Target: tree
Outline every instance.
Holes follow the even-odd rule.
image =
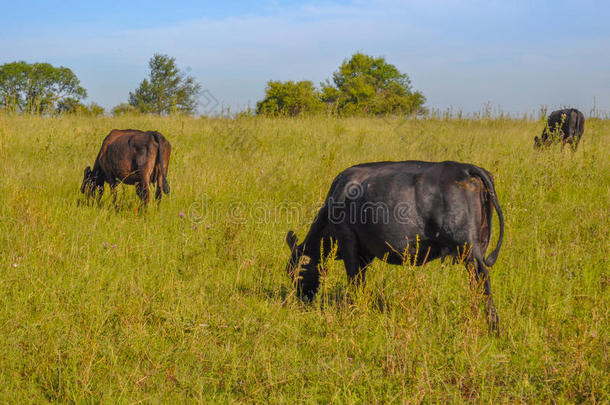
[[[113,116],[118,116],[130,114],[138,113],[141,111],[132,105],[128,103],[121,103],[111,108],[111,112]]]
[[[323,111],[324,105],[320,99],[319,92],[316,90],[311,81],[288,81],[284,82],[278,81],[269,81],[265,90],[265,98],[257,103],[256,114],[268,115],[295,116],[307,113],[318,112]]]
[[[412,90],[411,82],[407,75],[400,72],[394,65],[387,63],[383,57],[376,58],[360,53],[355,53],[349,60],[345,60],[340,67],[333,75],[333,85],[328,80],[322,84],[321,99],[328,105],[341,114],[350,115],[362,113],[375,115],[394,114],[420,114],[425,112],[424,106],[425,98],[421,92]]]
[[[175,59],[166,55],[156,54],[149,60],[150,74],[149,79],[144,79],[135,91],[129,93],[129,104],[135,107],[140,111],[144,113],[168,114],[175,111],[190,113],[194,112],[197,105],[196,97],[201,90],[201,86],[197,83],[193,77],[185,75],[176,66]]]
[[[87,113],[94,116],[101,116],[105,114],[105,109],[101,106],[94,102],[90,102],[87,106],[85,106],[87,110]]]
[[[57,103],[56,112],[58,115],[65,114],[75,114],[95,116],[102,116],[105,112],[104,108],[94,102],[90,102],[90,103],[86,105],[75,99],[70,97],[69,97],[62,100]]]
[[[0,66],[0,104],[9,110],[32,113],[42,113],[54,110],[58,103],[68,98],[72,98],[77,101],[87,97],[86,89],[80,86],[80,82],[76,75],[68,68],[62,66],[55,67],[47,63],[35,63],[31,64],[21,61],[4,64]]]

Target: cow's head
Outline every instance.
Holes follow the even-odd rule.
[[[84,176],[83,181],[81,187],[81,193],[86,193],[84,192],[90,193],[96,185],[96,180],[95,176],[94,176],[90,166],[87,166],[84,171]]]
[[[540,148],[542,145],[540,138],[536,136],[534,139],[534,147],[536,148]]]
[[[298,244],[298,238],[293,231],[289,231],[286,236],[286,242],[291,252],[290,258],[286,267],[286,271],[296,285],[299,294],[312,299],[319,285],[319,275],[317,269],[317,265],[310,256],[306,254],[304,244]]]

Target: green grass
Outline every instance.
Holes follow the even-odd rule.
[[[533,150],[533,137],[541,132],[542,122],[499,119],[466,120],[302,119],[196,119],[176,117],[50,118],[0,116],[0,395],[0,401],[13,403],[50,401],[101,402],[167,401],[309,403],[434,402],[609,402],[609,385],[610,179],[610,120],[589,120],[577,154],[556,146],[542,152]],[[290,228],[303,238],[336,173],[351,165],[372,160],[456,160],[477,164],[492,171],[506,221],[505,242],[490,277],[503,333],[498,337],[488,334],[480,292],[471,288],[465,268],[435,261],[417,269],[374,262],[365,289],[348,293],[343,262],[329,263],[321,292],[311,306],[297,300],[284,270],[289,254],[284,238]],[[133,187],[120,187],[117,210],[106,193],[101,207],[84,205],[79,189],[85,165],[92,165],[103,138],[113,128],[159,129],[173,145],[168,177],[172,193],[142,213]]]

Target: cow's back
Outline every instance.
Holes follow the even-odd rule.
[[[549,130],[554,131],[557,125],[561,125],[561,129],[566,135],[570,132],[576,131],[581,133],[584,126],[584,115],[578,109],[572,108],[566,109],[553,111],[549,116],[547,122]]]
[[[125,130],[115,130],[111,131],[104,141],[98,157],[99,163],[107,178],[115,178],[127,184],[133,184],[142,180],[139,172],[143,165],[150,166],[147,171],[149,173],[154,165],[154,157],[156,157],[157,145],[155,138],[147,132],[129,129]],[[150,158],[153,158],[149,163]]]
[[[400,162],[379,162],[353,166],[343,171],[335,178],[327,196],[326,203],[331,205],[337,203],[360,210],[367,204],[382,204],[391,211],[400,210],[402,206],[417,207],[419,212],[425,215],[434,213],[438,204],[442,203],[443,195],[454,189],[458,189],[472,178],[470,173],[475,166],[452,161],[438,162],[410,161]]]
[[[413,242],[419,237],[423,247],[430,248],[430,259],[440,256],[441,252],[436,246],[435,235],[446,229],[452,229],[454,220],[460,220],[477,211],[477,218],[490,216],[480,202],[480,192],[483,188],[480,180],[473,178],[472,172],[485,170],[472,165],[452,161],[438,162],[404,161],[402,162],[379,162],[354,166],[343,171],[334,180],[326,200],[326,215],[329,219],[328,234],[335,239],[346,233],[354,234],[362,244],[362,248],[379,258],[388,252],[388,244],[401,253],[407,246],[409,241]],[[483,251],[487,246],[489,228],[480,229]],[[470,198],[466,195],[473,193]]]
[[[142,133],[142,131],[129,129],[123,130],[113,129],[104,139],[100,150],[98,154],[98,161],[100,158],[105,159],[109,146],[114,143],[118,140],[122,140],[124,141],[135,134]]]

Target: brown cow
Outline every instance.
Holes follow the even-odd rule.
[[[171,145],[161,133],[154,131],[144,131],[130,129],[124,130],[113,129],[104,140],[94,164],[93,169],[89,166],[84,170],[84,177],[81,187],[81,192],[89,196],[99,191],[98,200],[103,195],[105,181],[109,184],[115,201],[116,199],[116,186],[120,183],[135,185],[137,194],[145,205],[148,201],[150,184],[157,184],[155,198],[160,201],[163,192],[169,194],[169,185],[166,179],[171,150]]]

